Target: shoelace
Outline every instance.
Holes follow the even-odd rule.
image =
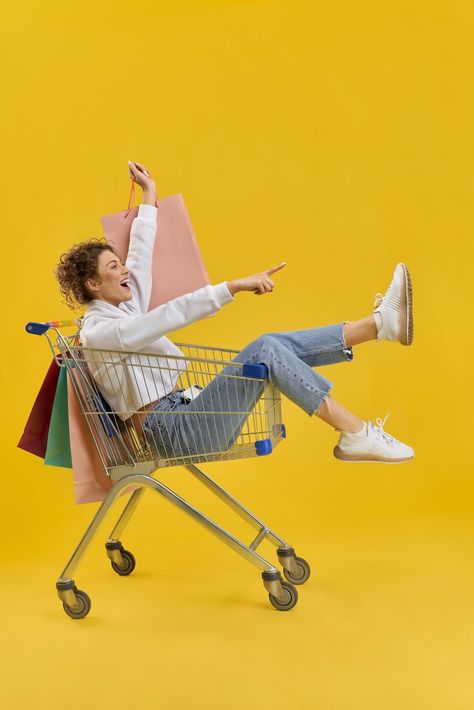
[[[375,297],[374,303],[374,307],[378,307],[382,302],[385,296],[388,292],[388,291],[384,294],[380,293],[376,293],[374,299]]]
[[[390,305],[395,297],[392,289],[390,285],[384,294],[380,293],[376,293],[374,297],[374,307],[380,306],[382,302],[386,299]]]
[[[391,284],[385,293],[386,294],[379,293],[375,294],[374,307],[379,307],[384,301],[387,306],[397,309],[399,307],[400,299],[398,295],[396,295],[396,291],[393,289]]]
[[[389,412],[383,420],[379,417],[375,419],[377,427],[375,427],[378,431],[378,436],[382,437],[387,444],[393,445],[394,437],[389,434],[383,430],[383,428],[388,417],[390,416],[391,412]]]

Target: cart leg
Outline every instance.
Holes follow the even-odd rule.
[[[252,549],[240,541],[207,517],[163,484],[152,477],[141,474],[137,475],[132,474],[122,478],[114,484],[87,529],[72,556],[60,576],[58,582],[64,582],[71,579],[71,575],[94,536],[120,491],[125,486],[138,484],[152,488],[203,525],[225,543],[262,570],[276,571],[275,567],[260,556]]]
[[[122,478],[114,484],[97,512],[56,584],[57,592],[62,601],[67,613],[75,618],[83,618],[88,612],[90,608],[90,601],[87,596],[88,604],[83,602],[84,593],[77,589],[70,575],[93,538],[106,515],[122,488],[131,485],[139,485],[151,488],[189,515],[236,552],[263,571],[265,575],[264,582],[271,582],[271,588],[270,599],[276,608],[284,610],[291,608],[296,603],[297,597],[296,590],[286,582],[281,581],[280,573],[274,566],[212,520],[208,518],[182,498],[156,479],[143,474],[132,474]],[[291,588],[293,593],[289,595],[288,588]]]
[[[146,476],[140,476],[140,479],[147,479],[150,481],[149,485],[157,492],[186,513],[202,525],[210,532],[216,536],[224,543],[257,567],[262,570],[277,572],[275,566],[270,563],[215,522],[203,514],[189,503],[157,480]]]
[[[106,516],[121,490],[130,483],[135,484],[149,485],[148,482],[143,482],[141,479],[148,477],[137,475],[130,475],[116,482],[111,489],[102,503],[88,527],[76,549],[67,564],[60,576],[58,582],[70,580],[73,572],[97,532],[100,525]],[[133,495],[137,492],[136,490]]]
[[[288,582],[283,582],[279,571],[270,563],[256,553],[252,547],[248,547],[223,528],[203,514],[165,486],[154,479],[149,479],[153,482],[152,487],[170,501],[189,515],[231,548],[253,564],[263,570],[262,577],[264,585],[268,592],[272,605],[279,610],[286,611],[294,607],[298,599],[298,594],[296,588]]]
[[[241,517],[253,527],[260,531],[264,528],[265,532],[264,536],[276,546],[286,548],[290,547],[287,543],[247,509],[230,494],[194,464],[190,464],[185,467],[203,484],[223,501],[226,505],[232,509]]]
[[[122,555],[123,549],[120,539],[121,533],[123,532],[145,491],[144,486],[132,493],[118,520],[105,544],[107,555],[111,561],[115,563],[120,568],[126,568],[126,563]]]
[[[145,491],[144,486],[132,493],[109,537],[110,541],[119,539],[121,534],[125,528]]]
[[[289,581],[300,584],[308,580],[310,571],[308,563],[301,558],[296,558],[294,549],[246,508],[230,494],[193,463],[185,467],[202,483],[225,503],[229,507],[253,527],[258,530],[257,535],[248,547],[255,550],[265,538],[278,548],[277,553],[279,561],[285,571],[285,575]]]

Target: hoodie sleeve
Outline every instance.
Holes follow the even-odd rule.
[[[121,310],[133,314],[147,313],[149,306],[152,288],[152,259],[156,235],[158,210],[156,206],[145,204],[140,204],[137,216],[133,220],[131,228],[129,248],[125,266],[130,270],[130,284],[132,292],[132,299],[121,304]]]
[[[95,321],[91,328],[85,327],[84,339],[87,343],[87,347],[109,350],[118,350],[136,352],[144,349],[154,341],[170,332],[181,328],[191,323],[214,313],[219,310],[226,304],[234,300],[233,296],[227,288],[227,281],[216,285],[208,285],[197,290],[171,300],[143,314],[133,314],[118,318],[109,318],[105,317]]]

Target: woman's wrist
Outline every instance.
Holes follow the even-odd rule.
[[[237,279],[232,281],[227,281],[227,287],[232,296],[233,295],[239,291],[239,287]]]
[[[145,204],[149,204],[150,205],[155,206],[156,200],[156,189],[152,188],[148,188],[144,190],[143,194],[143,198],[142,202]]]

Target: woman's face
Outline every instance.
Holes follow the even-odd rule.
[[[92,297],[98,299],[103,300],[116,306],[123,302],[132,299],[132,293],[128,281],[129,275],[129,271],[121,261],[112,251],[104,250],[99,254],[97,270],[98,274],[98,279],[87,279],[87,285]]]

